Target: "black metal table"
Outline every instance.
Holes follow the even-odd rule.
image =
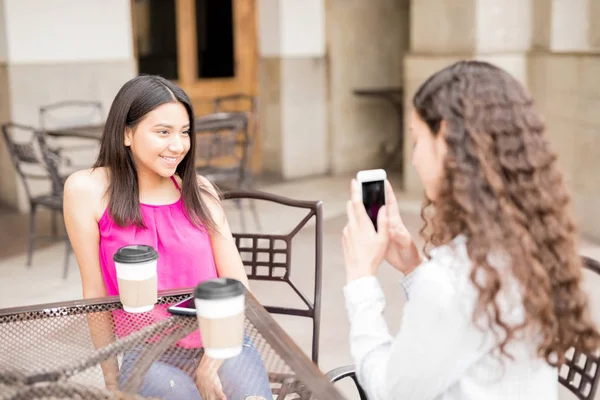
[[[93,399],[142,398],[136,395],[142,380],[152,363],[168,352],[181,351],[175,344],[198,330],[197,319],[193,317],[171,315],[165,308],[188,297],[193,288],[162,292],[153,311],[140,314],[129,314],[124,312],[117,296],[88,300],[82,300],[23,307],[0,310],[0,399],[17,399],[78,398]],[[250,337],[261,357],[268,374],[274,399],[301,399],[340,400],[344,399],[319,369],[300,349],[249,292],[246,297],[245,325],[246,335]],[[118,391],[107,391],[100,363],[117,359],[132,348],[143,348],[132,375]],[[115,338],[103,346],[95,346],[91,338],[91,330],[105,325],[106,317],[114,322]],[[195,368],[185,373],[194,373]]]

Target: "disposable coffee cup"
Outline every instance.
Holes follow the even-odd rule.
[[[125,311],[131,313],[140,313],[152,310],[157,301],[157,264],[158,254],[153,247],[145,245],[130,245],[121,248],[114,254],[113,259],[115,263],[119,290],[120,300]]]
[[[205,354],[211,358],[220,359],[232,358],[240,354],[242,350],[244,332],[245,286],[238,280],[227,278],[218,278],[205,281],[197,285],[194,291],[196,310]]]

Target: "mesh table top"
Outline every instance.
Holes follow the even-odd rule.
[[[134,314],[124,312],[117,296],[0,310],[0,399],[117,399],[164,398],[160,391],[191,385],[195,391],[196,372],[204,353],[200,347],[198,323],[195,317],[173,315],[167,311],[167,307],[191,296],[192,288],[175,291],[161,292],[157,304],[151,312]],[[245,344],[241,355],[227,361],[217,372],[228,400],[245,399],[255,388],[265,384],[273,399],[309,399],[334,400],[343,398],[317,367],[298,347],[251,294],[247,292],[245,316]],[[107,390],[107,383],[116,385]]]

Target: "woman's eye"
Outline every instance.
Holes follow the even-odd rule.
[[[190,131],[188,130],[184,131],[181,133],[184,135],[189,135],[190,133]]]
[[[169,132],[166,130],[162,130],[158,132],[159,134],[164,135],[168,134]]]

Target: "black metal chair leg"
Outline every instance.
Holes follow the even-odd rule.
[[[260,222],[258,211],[257,209],[255,200],[251,199],[250,202],[250,207],[253,214],[257,230],[260,232],[262,229]]]
[[[63,272],[63,279],[66,280],[68,276],[69,267],[70,255],[72,248],[69,238],[67,236],[66,243],[65,256]]]
[[[244,216],[243,208],[240,199],[235,199],[234,201],[239,212],[240,216],[241,229],[243,233],[246,233],[246,224]]]
[[[28,252],[26,265],[29,267],[31,266],[33,253],[35,244],[36,230],[36,218],[37,204],[31,202],[30,207],[30,212],[29,231]]]
[[[53,238],[56,238],[58,235],[57,216],[57,211],[52,211],[51,220],[51,234]]]

